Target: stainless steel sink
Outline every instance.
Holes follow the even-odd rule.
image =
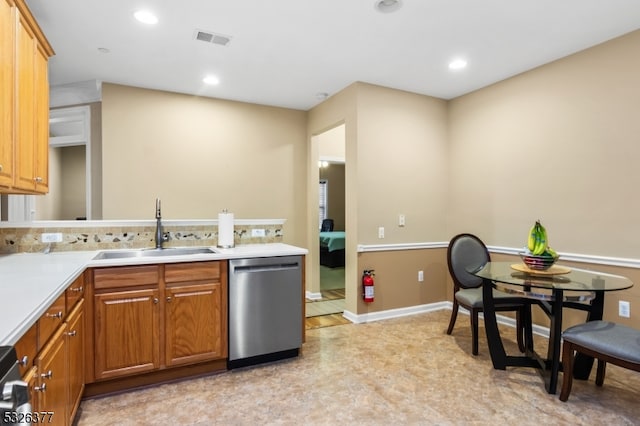
[[[209,247],[185,247],[181,248],[146,249],[114,250],[100,251],[93,259],[94,260],[112,259],[148,257],[182,256],[188,255],[207,254],[212,254],[217,252]]]

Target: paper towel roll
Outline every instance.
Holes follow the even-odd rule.
[[[218,214],[218,247],[223,248],[230,248],[234,247],[234,217],[233,213],[229,213],[225,211]]]

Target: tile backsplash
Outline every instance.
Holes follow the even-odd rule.
[[[91,222],[72,222],[58,227],[54,222],[43,226],[36,223],[32,226],[24,223],[12,228],[10,223],[0,228],[0,254],[44,251],[50,244],[50,249],[56,251],[85,251],[113,249],[155,248],[155,222],[145,221],[116,223],[112,222],[91,221]],[[216,246],[218,241],[218,230],[217,221],[168,221],[163,221],[163,231],[169,235],[169,240],[164,243],[165,247],[205,246]],[[246,220],[234,225],[234,245],[282,242],[283,236],[283,220],[261,221],[252,224],[250,220]],[[42,233],[62,233],[62,242],[52,243],[43,243],[41,237]],[[256,237],[252,236],[252,229],[264,229],[264,236]]]

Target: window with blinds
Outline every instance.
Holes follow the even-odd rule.
[[[325,179],[321,179],[319,182],[319,230],[321,227],[322,221],[327,218],[328,207],[328,181]]]

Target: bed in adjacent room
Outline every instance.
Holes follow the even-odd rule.
[[[345,231],[332,231],[330,232],[320,232],[319,236],[320,244],[320,264],[332,268],[345,266]]]

